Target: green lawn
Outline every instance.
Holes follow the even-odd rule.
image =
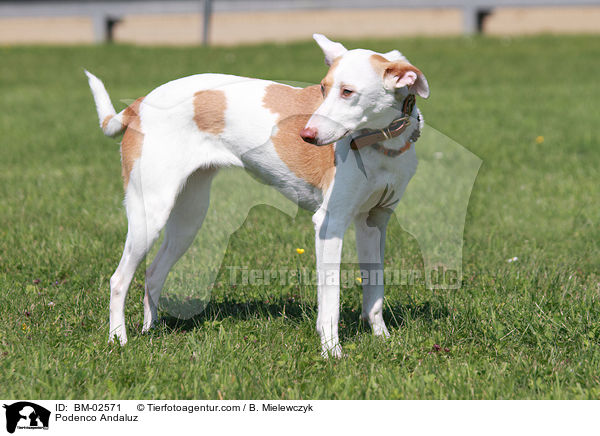
[[[341,338],[347,357],[338,361],[321,360],[316,331],[316,290],[310,286],[228,286],[229,271],[223,266],[206,311],[189,321],[179,321],[165,313],[164,323],[149,335],[140,335],[144,273],[141,267],[129,293],[127,315],[130,341],[126,347],[108,346],[108,281],[119,260],[126,231],[117,140],[102,137],[83,70],[84,66],[103,79],[118,109],[125,107],[119,100],[136,98],[168,80],[200,72],[220,72],[279,80],[318,82],[326,71],[319,48],[313,43],[222,48],[145,48],[124,46],[28,48],[0,47],[0,398],[154,398],[401,399],[600,398],[600,304],[599,201],[600,37],[541,37],[532,38],[412,39],[377,41],[345,41],[348,46],[387,51],[397,47],[427,74],[433,95],[419,104],[429,125],[466,147],[483,161],[472,192],[464,231],[463,286],[457,290],[429,290],[421,283],[388,287],[385,316],[393,337],[387,342],[376,341],[359,321],[361,294],[358,284],[343,290]],[[309,212],[301,211],[294,218],[270,206],[256,206],[230,240],[222,265],[245,265],[251,268],[314,268],[313,232]],[[417,243],[395,220],[389,228],[387,267],[403,264],[424,267]],[[296,254],[295,247],[306,248],[304,255]]]

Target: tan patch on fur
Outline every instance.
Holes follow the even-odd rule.
[[[127,127],[122,139],[121,146],[122,174],[124,182],[124,188],[126,189],[128,184],[131,171],[136,160],[141,156],[142,146],[144,135],[141,129],[140,116],[139,118],[140,106],[145,97],[140,97],[124,110],[122,121],[123,125]]]
[[[225,119],[226,101],[225,92],[218,90],[204,90],[195,93],[193,102],[194,108],[194,120],[198,128],[202,131],[216,135],[222,133],[225,128]]]
[[[382,74],[384,70],[386,65],[392,63],[382,56],[378,54],[372,54],[370,58],[370,62],[373,67],[377,72],[382,72]]]
[[[393,74],[399,76],[403,75],[408,71],[412,71],[419,75],[422,74],[420,70],[411,64],[403,61],[389,61],[382,56],[377,54],[375,54],[370,57],[371,64],[377,73],[383,77],[387,75]]]
[[[264,107],[278,115],[277,124],[277,133],[271,138],[275,149],[280,158],[296,176],[325,191],[332,181],[335,174],[334,150],[332,144],[321,146],[306,143],[300,136],[300,132],[312,114],[323,101],[319,85],[315,85],[302,89],[296,89],[288,86],[277,84],[267,86],[263,101]]]
[[[341,56],[334,59],[329,69],[327,75],[323,78],[324,79],[320,82],[324,89],[324,95],[326,96],[333,85],[334,83],[334,73],[341,59]]]
[[[105,130],[106,130],[107,127],[110,120],[115,116],[111,114],[111,115],[106,116],[102,122],[102,129]]]

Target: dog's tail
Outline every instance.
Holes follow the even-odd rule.
[[[112,104],[109,96],[101,80],[86,70],[84,70],[88,78],[89,85],[93,95],[99,119],[100,126],[105,135],[111,137],[115,136],[123,131],[125,127],[123,123],[123,111],[117,114]]]

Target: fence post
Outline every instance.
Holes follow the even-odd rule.
[[[492,9],[474,6],[464,6],[463,9],[463,31],[465,35],[470,35],[483,32],[483,26],[485,18],[492,13]]]
[[[203,17],[203,22],[202,45],[207,47],[209,44],[210,27],[212,11],[212,0],[204,0]]]
[[[466,35],[471,35],[477,33],[478,28],[477,23],[477,8],[470,6],[464,6],[463,9],[463,33]]]
[[[94,42],[100,44],[98,43],[103,43],[107,42],[108,38],[108,29],[107,18],[104,14],[100,13],[95,13],[92,17],[94,36]]]

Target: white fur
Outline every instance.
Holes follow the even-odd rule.
[[[131,170],[125,201],[129,225],[127,238],[121,262],[111,279],[110,322],[110,339],[116,336],[123,345],[127,340],[124,318],[125,298],[135,270],[156,239],[161,229],[165,227],[165,239],[156,257],[147,271],[143,331],[148,330],[157,319],[157,302],[169,270],[190,245],[206,214],[211,182],[218,168],[232,165],[246,168],[303,207],[314,211],[315,243],[319,277],[317,330],[320,335],[323,355],[341,356],[338,334],[340,288],[339,272],[343,235],[352,220],[356,226],[358,256],[361,268],[382,270],[385,231],[391,212],[416,170],[417,162],[414,147],[393,159],[369,147],[358,152],[350,149],[350,133],[363,128],[382,129],[399,115],[394,92],[406,96],[410,88],[388,90],[369,61],[372,50],[348,50],[320,35],[315,35],[328,63],[342,55],[334,74],[333,89],[306,125],[318,129],[318,144],[335,142],[335,178],[325,192],[297,177],[278,156],[270,139],[278,117],[262,105],[265,88],[273,82],[216,74],[195,75],[169,82],[152,91],[140,106],[141,129],[144,135],[142,154]],[[226,96],[225,131],[217,136],[199,130],[193,120],[193,96],[198,90],[223,90]],[[384,291],[382,283],[363,283],[363,318],[370,323],[376,336],[390,336],[382,317]],[[87,72],[101,124],[105,117],[111,115],[120,122],[101,81]],[[401,148],[418,126],[416,120],[402,136],[384,142],[387,148]],[[350,99],[340,97],[339,88],[341,83],[353,85],[357,93]],[[393,193],[390,207],[382,207],[380,201],[384,192]],[[390,60],[407,60],[398,51],[384,54]],[[114,134],[121,130],[111,123],[105,134]],[[419,113],[415,107],[413,117]]]
[[[88,78],[88,82],[95,100],[100,126],[106,136],[114,136],[123,130],[122,123],[122,112],[117,115],[103,83],[95,76],[86,70],[84,70]],[[112,117],[106,126],[103,125],[103,121],[110,116]]]
[[[331,65],[335,59],[345,54],[347,50],[343,45],[337,42],[333,42],[331,41],[323,35],[319,34],[314,34],[313,37],[317,43],[323,51],[325,56],[325,62],[327,65]]]

